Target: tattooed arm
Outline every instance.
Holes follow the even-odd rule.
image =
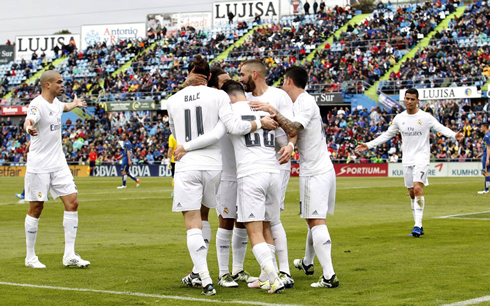
[[[298,132],[304,129],[301,123],[291,121],[281,114],[277,112],[277,110],[272,106],[270,104],[256,101],[249,102],[250,107],[256,110],[262,110],[268,112],[273,116],[275,116],[275,120],[279,123],[279,125],[291,138],[296,137]]]

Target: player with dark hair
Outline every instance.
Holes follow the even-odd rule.
[[[483,153],[481,159],[482,157],[482,173],[485,178],[485,182],[484,189],[483,191],[478,191],[478,194],[487,194],[489,193],[490,181],[490,150],[489,152],[490,146],[490,135],[489,124],[487,123],[482,123],[481,127],[481,131],[484,135],[482,143]]]
[[[195,280],[200,277],[204,295],[215,295],[216,293],[207,265],[207,256],[208,246],[203,237],[203,225],[200,213],[216,206],[216,194],[220,180],[222,164],[219,142],[217,137],[212,144],[203,145],[195,149],[187,147],[190,152],[178,160],[176,155],[175,184],[173,206],[173,212],[182,212],[185,221],[187,232],[187,244],[194,266],[193,271],[181,281],[190,286],[195,285]],[[194,86],[190,85],[183,89],[167,100],[170,128],[178,143],[185,147],[187,142],[213,131],[220,120],[222,124],[230,133],[244,135],[259,128],[264,124],[273,125],[273,120],[269,118],[258,119],[254,121],[244,121],[234,114],[229,103],[229,97],[223,92],[216,89],[204,86]],[[209,77],[210,73],[209,64],[198,54],[188,67],[189,71]]]
[[[403,154],[402,161],[404,168],[404,175],[405,185],[409,192],[411,200],[411,205],[415,224],[411,234],[414,237],[419,237],[424,234],[422,222],[425,205],[425,199],[423,194],[424,186],[428,186],[428,173],[430,161],[430,141],[429,143],[430,130],[432,129],[448,137],[454,138],[460,142],[465,136],[460,131],[454,132],[440,123],[431,115],[419,109],[419,94],[416,88],[410,88],[405,92],[404,103],[407,110],[395,116],[388,130],[373,140],[367,143],[360,143],[355,150],[361,152],[375,147],[386,142],[400,132],[402,137],[402,150]]]
[[[282,114],[291,120],[293,117],[293,104],[287,93],[280,89],[274,87],[268,86],[266,82],[267,70],[263,63],[260,60],[254,59],[245,61],[242,65],[240,71],[240,82],[245,86],[246,96],[249,101],[261,101],[269,103]],[[275,241],[274,252],[277,256],[281,279],[287,288],[293,287],[294,282],[290,272],[288,255],[287,238],[285,230],[279,218],[275,218],[271,224],[271,231]],[[289,161],[280,166],[282,183],[281,204],[281,210],[284,210],[284,203],[291,170],[291,163]],[[283,135],[284,131],[279,129],[278,133]],[[280,151],[280,147],[276,147],[276,152]]]
[[[326,142],[322,119],[319,108],[314,97],[305,91],[308,78],[307,71],[301,67],[291,67],[286,70],[283,83],[283,89],[289,96],[293,102],[294,119],[290,120],[269,104],[257,102],[250,103],[251,107],[264,110],[276,115],[276,119],[284,130],[291,135],[297,133],[297,146],[300,156],[300,216],[306,220],[308,227],[305,255],[304,259],[297,259],[293,261],[295,267],[304,271],[306,275],[313,275],[313,264],[315,253],[323,269],[323,273],[318,282],[312,283],[311,287],[335,288],[339,286],[339,282],[334,271],[331,256],[331,238],[326,223],[327,213],[333,214],[335,205],[336,181],[335,173]]]
[[[121,167],[122,181],[122,185],[117,187],[117,189],[125,189],[127,188],[126,184],[127,178],[128,176],[136,182],[136,187],[138,187],[141,182],[141,181],[130,173],[130,168],[132,165],[132,146],[130,141],[129,140],[129,136],[127,132],[123,132],[121,135],[121,138],[123,142],[122,163]]]

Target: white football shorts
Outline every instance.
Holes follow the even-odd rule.
[[[429,186],[428,177],[429,166],[430,165],[426,164],[424,165],[404,166],[404,179],[406,188],[413,188],[414,186],[414,182],[419,182],[423,184],[425,186]]]
[[[217,214],[221,216],[226,219],[236,219],[237,215],[237,208],[236,210],[237,202],[237,183],[235,179],[235,181],[227,180],[222,180],[219,187],[217,197],[217,208],[216,210]]]
[[[328,213],[333,214],[335,206],[336,190],[336,180],[335,171],[332,169],[322,174],[313,176],[300,176],[299,182],[300,184],[300,216],[305,219],[326,219]]]
[[[266,172],[262,173],[257,173],[237,179],[237,218],[238,222],[273,221],[279,220],[280,210],[281,174],[277,173],[271,173]]]
[[[48,173],[35,173],[27,172],[25,176],[25,201],[38,201],[40,202],[47,201],[48,192],[52,195],[53,199],[63,196],[69,195],[74,193],[78,193],[77,188],[70,169],[67,167],[57,171]]]
[[[282,170],[281,168],[281,175],[282,179],[281,192],[280,209],[281,211],[284,210],[284,204],[287,190],[288,184],[290,177],[291,171],[289,170]]]
[[[201,204],[209,208],[216,208],[216,195],[219,187],[221,175],[221,170],[196,170],[194,171],[190,171],[176,172],[174,178],[174,194],[172,211],[177,212],[199,210],[201,209]]]

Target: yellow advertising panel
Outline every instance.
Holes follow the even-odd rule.
[[[24,166],[0,166],[0,177],[24,177],[26,172],[26,167]],[[74,177],[88,177],[89,175],[89,166],[85,165],[84,166],[74,165],[70,165],[69,167],[71,172]]]

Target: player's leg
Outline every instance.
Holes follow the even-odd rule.
[[[63,265],[68,266],[76,266],[82,268],[87,267],[90,263],[90,262],[81,258],[75,251],[75,244],[78,227],[78,207],[79,203],[77,197],[78,192],[72,175],[69,169],[67,168],[51,174],[51,186],[50,191],[54,200],[59,196],[64,205],[65,211],[64,209],[63,225],[65,236],[65,248],[63,258]]]
[[[307,227],[308,229],[306,239],[305,254],[304,258],[300,259],[295,259],[293,262],[294,266],[298,269],[303,271],[307,276],[315,274],[314,273],[314,264],[313,266],[315,256],[315,252],[313,244],[313,240],[311,230],[308,224],[307,223]]]
[[[40,214],[41,215],[49,188],[49,174],[44,174],[26,173],[25,178],[25,199],[30,202],[27,214],[25,220],[26,248],[26,253],[25,264],[27,267],[38,268],[45,268],[46,266],[40,262],[35,252],[35,246],[37,237]]]
[[[339,286],[339,282],[334,271],[331,254],[332,242],[325,220],[328,213],[332,213],[335,205],[335,195],[336,189],[335,174],[333,170],[323,174],[309,177],[300,177],[302,196],[300,194],[301,202],[301,206],[300,211],[301,215],[306,221],[311,231],[314,251],[322,267],[323,272],[318,282],[311,284],[312,287],[334,288]]]
[[[483,161],[483,164],[482,173],[484,177],[484,190],[482,191],[478,191],[478,194],[487,194],[489,193],[490,183],[490,167],[486,167],[486,160]]]
[[[173,197],[174,185],[175,168],[175,163],[172,163],[171,161],[171,178],[172,176],[171,186],[172,188],[171,197]]]
[[[414,201],[414,218],[415,224],[411,234],[415,237],[419,237],[424,234],[422,221],[425,205],[425,198],[423,193],[424,187],[428,185],[428,175],[429,165],[416,165],[413,169],[413,191],[415,196]]]
[[[266,195],[269,190],[270,182],[272,178],[269,173],[259,173],[237,179],[237,195],[238,221],[244,223],[252,246],[253,253],[257,261],[267,276],[259,280],[255,283],[250,283],[248,287],[261,287],[266,289],[270,286],[265,286],[266,280],[274,286],[274,292],[279,292],[285,287],[278,278],[278,274],[273,262],[273,254],[265,239],[263,232],[263,222],[266,218]],[[277,203],[277,209],[279,209],[279,203]]]
[[[137,188],[139,185],[140,181],[137,177],[133,176],[129,170],[129,166],[128,168],[127,175],[136,182]]]
[[[292,262],[296,268],[303,271],[307,275],[314,275],[314,268],[313,263],[314,265],[315,250],[313,244],[313,240],[311,232],[311,229],[307,223],[308,230],[306,238],[305,255],[302,259],[296,259]],[[300,186],[300,214],[301,214],[304,201],[305,197],[305,185],[309,183],[309,178],[305,177],[301,177],[299,182]]]
[[[15,196],[21,200],[24,200],[25,196],[25,189],[23,189],[22,193],[18,194],[15,194]]]
[[[234,231],[233,229],[232,244],[233,263],[232,266],[232,275],[235,281],[241,281],[245,282],[250,283],[257,281],[258,277],[251,276],[248,272],[244,270],[244,262],[246,254],[248,243],[248,236],[247,231],[244,224],[240,222],[236,221]]]
[[[126,188],[127,176],[127,172],[129,168],[129,165],[127,164],[122,164],[121,169],[122,181],[122,185],[117,187],[117,189],[124,189]]]
[[[271,224],[271,231],[274,238],[275,246],[279,267],[279,271],[289,276],[290,277],[290,272],[288,255],[287,238],[286,233],[280,218],[274,220]],[[284,210],[284,203],[288,184],[290,176],[290,171],[281,170],[281,180],[282,178],[280,199],[281,211]]]
[[[233,232],[233,228],[236,215],[236,181],[230,181],[224,180],[220,182],[216,199],[217,199],[217,206],[216,210],[219,220],[219,226],[216,235],[216,248],[219,270],[219,280],[218,285],[225,287],[238,287],[238,285],[230,273],[229,267],[230,251],[231,237]]]

